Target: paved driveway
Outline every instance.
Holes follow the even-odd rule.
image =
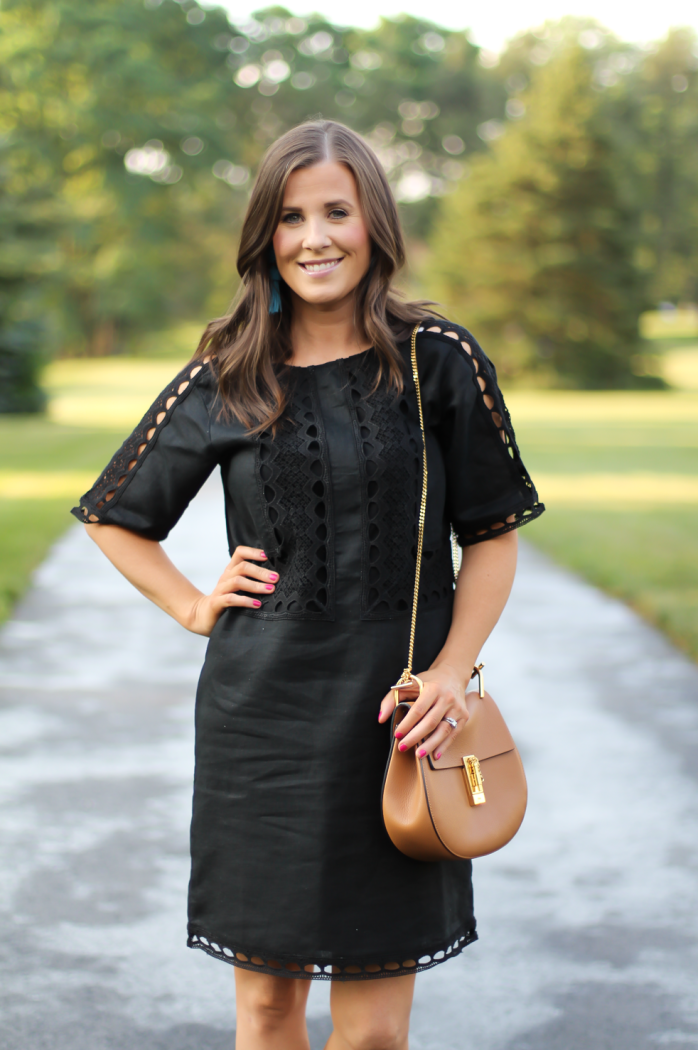
[[[698,670],[626,609],[524,547],[514,596],[485,653],[489,687],[504,708],[523,754],[530,782],[530,808],[521,834],[502,853],[475,863],[476,897],[481,939],[459,958],[418,977],[411,1050],[657,1050],[694,1050],[698,1045]],[[11,1050],[232,1050],[234,1027],[232,969],[185,947],[185,899],[188,870],[187,840],[192,768],[192,697],[205,646],[135,594],[77,527],[66,534],[37,575],[34,588],[0,639],[0,1047]],[[210,483],[167,542],[174,559],[202,585],[212,584],[226,557],[219,490]],[[321,1047],[329,1031],[327,985],[316,981],[309,1000],[313,1049]]]

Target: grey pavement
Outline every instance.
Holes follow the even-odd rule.
[[[694,1050],[698,1045],[698,669],[627,609],[546,560],[524,544],[513,597],[485,652],[488,686],[503,707],[524,757],[530,785],[529,811],[520,834],[505,851],[475,863],[476,902],[481,940],[458,958],[418,976],[411,1050],[658,1050]],[[186,633],[127,586],[77,526],[64,535],[38,573],[32,590],[0,637],[0,1048],[8,1050],[233,1050],[234,992],[232,968],[184,946],[191,786],[193,693],[206,642]],[[210,481],[166,545],[176,562],[202,586],[212,585],[226,560],[220,489]],[[313,1049],[321,1048],[329,1030],[327,984],[315,981],[308,1006]]]

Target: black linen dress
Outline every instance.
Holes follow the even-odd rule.
[[[380,798],[390,730],[377,722],[380,700],[405,667],[414,576],[422,444],[407,342],[404,393],[374,387],[378,359],[372,350],[318,366],[282,370],[291,400],[279,432],[250,437],[241,425],[221,414],[212,366],[195,362],[184,369],[158,399],[74,513],[82,520],[118,525],[155,540],[164,539],[215,466],[222,470],[230,551],[240,544],[263,548],[281,579],[259,610],[231,608],[221,616],[210,638],[196,701],[196,760],[192,824],[188,943],[234,965],[286,977],[355,980],[418,972],[455,955],[476,938],[470,861],[424,863],[407,858],[392,845],[382,825]],[[493,367],[469,332],[444,322],[425,322],[417,343],[427,439],[429,489],[414,668],[427,670],[447,638],[452,608],[451,524],[462,546],[486,540],[536,518],[544,509],[521,461]]]

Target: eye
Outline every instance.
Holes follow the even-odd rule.
[[[282,218],[281,222],[288,224],[293,225],[297,224],[302,221],[302,216],[297,212],[290,212],[285,214]]]
[[[348,215],[347,211],[341,208],[334,208],[329,214],[329,218],[340,219],[344,218]]]

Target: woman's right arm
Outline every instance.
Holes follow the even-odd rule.
[[[270,594],[273,590],[279,575],[254,562],[264,562],[267,558],[263,550],[242,546],[237,547],[213,591],[207,595],[194,586],[173,564],[159,542],[145,538],[132,531],[113,525],[86,524],[85,528],[90,536],[121,574],[146,597],[175,619],[181,625],[193,633],[209,636],[222,612],[227,608],[237,606],[257,608],[262,604],[245,592]]]

